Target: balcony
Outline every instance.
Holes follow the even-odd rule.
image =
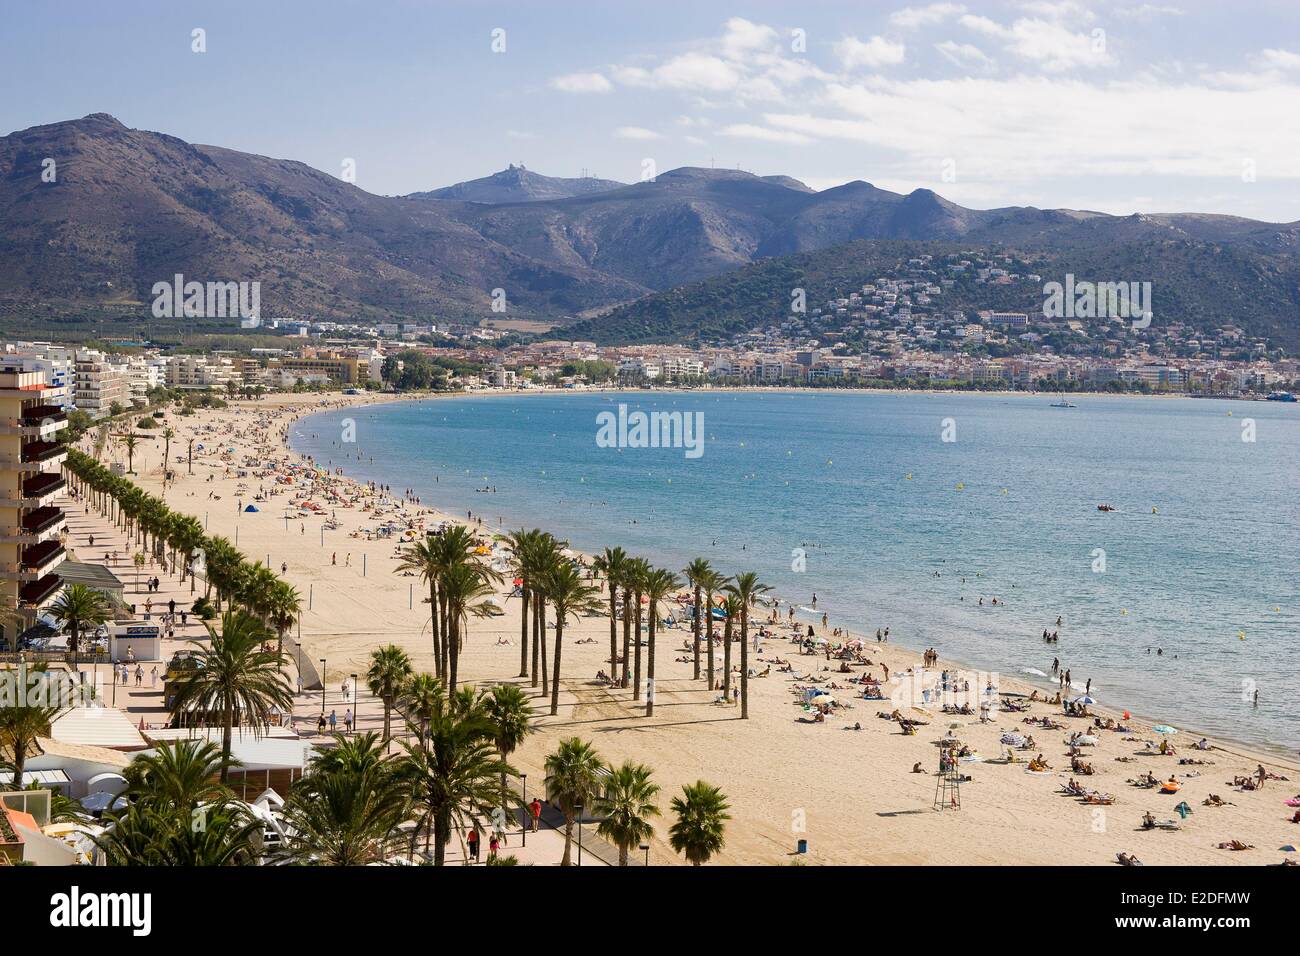
[[[61,561],[66,550],[56,539],[27,546],[22,552],[21,559],[21,569],[27,571],[38,571],[48,568]]]
[[[48,574],[43,577],[21,587],[19,593],[19,601],[22,606],[29,608],[34,608],[42,606],[50,601],[61,589],[63,585],[62,579],[56,574]]]
[[[22,464],[39,464],[66,456],[67,450],[66,446],[58,442],[43,440],[38,440],[26,444],[22,446],[21,460]]]
[[[64,520],[64,513],[60,508],[53,506],[44,506],[27,513],[22,520],[22,528],[24,532],[34,535],[38,535],[61,526]]]
[[[67,483],[61,474],[55,472],[43,473],[23,481],[21,488],[23,498],[30,499],[40,499],[61,492],[65,488]]]
[[[67,420],[67,413],[61,406],[45,404],[24,407],[21,416],[21,424],[26,425],[38,425],[44,422],[59,422]]]

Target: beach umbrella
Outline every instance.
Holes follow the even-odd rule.
[[[1075,698],[1071,701],[1076,704],[1095,704],[1098,702],[1089,695],[1085,694]]]
[[[1178,733],[1177,729],[1165,724],[1154,725],[1152,729],[1155,732],[1168,735],[1172,735]]]
[[[825,692],[821,692],[812,696],[809,700],[810,703],[817,704],[824,704],[833,703],[835,699],[831,694]]]

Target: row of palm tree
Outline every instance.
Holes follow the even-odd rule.
[[[500,732],[493,715],[494,691],[435,697],[424,735],[404,746],[402,755],[389,756],[379,734],[337,735],[335,745],[320,752],[309,773],[294,784],[282,811],[285,839],[276,846],[265,845],[263,825],[227,785],[227,773],[236,763],[207,740],[168,742],[129,765],[123,806],[106,813],[104,831],[94,838],[109,865],[216,866],[275,864],[349,866],[382,863],[401,855],[413,860],[420,842],[434,866],[445,865],[447,847],[457,833],[486,826],[505,831],[508,814],[522,810],[519,800],[498,779],[515,774],[494,742]],[[565,815],[565,842],[561,865],[571,866],[573,834],[579,815],[589,811],[600,818],[596,831],[618,849],[618,866],[628,866],[631,852],[654,836],[660,790],[649,767],[629,761],[617,767],[605,764],[589,743],[573,738],[561,741],[545,762],[546,797]],[[675,819],[668,832],[668,844],[692,865],[703,865],[724,848],[729,805],[721,789],[699,780],[669,802]]]
[[[190,579],[191,594],[195,593],[197,559],[201,554],[206,582],[204,598],[219,612],[225,602],[239,605],[274,630],[278,649],[282,651],[284,637],[302,613],[302,599],[297,589],[259,561],[249,562],[226,537],[206,535],[200,522],[195,517],[171,511],[160,499],[147,493],[123,477],[115,475],[92,457],[71,447],[64,462],[65,471],[86,502],[97,509],[173,574],[180,570],[180,580]],[[77,634],[70,636],[70,649],[75,655]]]

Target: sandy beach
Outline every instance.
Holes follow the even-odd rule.
[[[659,631],[656,715],[648,720],[631,690],[609,689],[594,681],[598,670],[608,669],[608,617],[586,617],[566,629],[559,716],[538,716],[538,730],[511,759],[537,792],[544,758],[561,736],[588,738],[607,761],[637,760],[653,767],[663,814],[681,785],[703,779],[722,787],[732,803],[723,863],[773,865],[792,861],[797,841],[807,839],[809,864],[1115,864],[1116,853],[1133,853],[1146,864],[1261,865],[1295,856],[1278,850],[1300,837],[1286,800],[1300,794],[1300,763],[1213,739],[1210,751],[1193,749],[1197,737],[1185,732],[1171,738],[1177,757],[1152,752],[1162,737],[1143,720],[1125,721],[1129,733],[1101,730],[1080,752],[1096,773],[1072,775],[1066,737],[1093,730],[1092,719],[1062,716],[1060,707],[1034,702],[1025,713],[992,710],[989,722],[928,707],[914,736],[876,715],[894,709],[888,700],[866,700],[850,677],[898,675],[921,667],[921,654],[862,634],[862,657],[869,661],[840,674],[840,661],[802,652],[790,629],[781,625],[749,661],[757,673],[783,659],[750,685],[750,720],[740,721],[738,707],[714,703],[717,694],[691,677],[688,624],[678,610],[679,626]],[[435,511],[438,502],[401,503],[401,488],[385,499],[342,476],[328,481],[334,500],[317,497],[318,514],[286,519],[286,507],[301,487],[275,479],[303,461],[287,449],[284,437],[293,419],[329,408],[374,402],[370,396],[278,395],[184,418],[168,413],[174,481],[163,487],[163,439],[142,442],[134,453],[135,481],[174,509],[196,515],[210,534],[227,536],[248,557],[280,570],[310,604],[300,623],[305,656],[326,659],[327,689],[364,670],[371,649],[392,642],[406,649],[418,670],[432,670],[432,650],[421,580],[395,573],[400,536],[368,538],[364,532],[389,519],[430,529],[443,520],[465,520]],[[462,682],[484,684],[518,680],[520,602],[500,595],[504,616],[471,622],[459,669]],[[939,739],[950,732],[976,756],[961,765],[961,811],[934,811]],[[795,693],[814,684],[799,675],[821,681],[840,702],[824,722],[815,722]],[[1052,769],[1039,775],[1005,759],[1007,732],[1034,736],[1036,749],[1015,752],[1022,762],[1040,753]],[[1062,791],[1072,776],[1085,788],[1115,796],[1113,805],[1097,806]],[[1180,791],[1167,795],[1126,782],[1149,771],[1162,781],[1175,777]],[[1279,777],[1250,792],[1233,786],[1233,779],[1254,774],[1260,765]],[[650,851],[653,863],[681,862],[667,845],[663,821]],[[538,516],[537,525],[563,538],[564,515]],[[742,558],[713,562],[724,575],[746,570]],[[1096,714],[1118,718],[1127,702],[1105,701]],[[998,689],[1030,694],[1034,687],[1003,677]],[[1144,811],[1179,829],[1142,829]],[[1064,729],[1026,725],[1025,718],[1053,717]],[[1216,845],[1234,839],[1255,847],[1238,853]],[[937,671],[955,667],[939,645]],[[107,449],[104,459],[126,461],[121,446]],[[83,548],[78,559],[102,561],[105,555]],[[195,442],[192,476],[185,460],[189,439]],[[893,635],[905,636],[908,621],[892,621]],[[1203,806],[1211,792],[1232,805]],[[1184,801],[1193,811],[1182,819],[1174,808]]]

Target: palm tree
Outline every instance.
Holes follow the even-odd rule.
[[[493,687],[490,693],[485,693],[482,700],[484,712],[493,725],[493,739],[497,749],[503,760],[508,761],[511,755],[534,729],[532,724],[533,710],[525,693],[516,685],[503,683]],[[506,773],[502,771],[500,780],[504,804],[506,789]]]
[[[648,607],[649,624],[647,662],[647,684],[646,717],[654,716],[654,694],[656,639],[660,603],[681,585],[681,581],[674,573],[666,569],[653,569],[646,577],[644,583],[645,592],[649,602]]]
[[[103,592],[83,584],[75,583],[66,586],[55,603],[50,608],[50,612],[59,625],[69,633],[69,646],[74,666],[77,660],[80,636],[87,628],[92,630],[110,619],[112,612],[107,596]]]
[[[520,581],[520,591],[522,603],[521,616],[520,641],[521,664],[519,678],[528,677],[528,634],[530,586],[529,576],[532,570],[532,553],[536,550],[538,540],[543,533],[538,529],[526,530],[520,529],[507,535],[507,541],[512,553],[512,563],[514,570]]]
[[[724,624],[723,694],[725,699],[730,701],[732,661],[731,645],[733,638],[735,620],[743,613],[743,603],[734,594],[727,592],[722,605],[722,609],[725,615]],[[747,657],[742,650],[742,656]]]
[[[443,659],[439,615],[438,579],[441,573],[440,551],[433,538],[427,537],[400,550],[401,559],[394,571],[417,573],[428,586],[431,615],[431,627],[436,676],[442,677],[441,663]]]
[[[597,828],[598,834],[619,848],[619,866],[627,866],[630,850],[653,836],[654,828],[648,818],[659,815],[659,810],[654,801],[661,788],[650,780],[651,770],[647,766],[626,761],[619,767],[611,767],[602,792],[595,798],[595,811],[604,818]]]
[[[165,443],[164,456],[164,481],[166,476],[169,466],[170,456],[170,442],[176,436],[176,432],[169,425],[161,433]]]
[[[205,624],[211,638],[207,647],[195,640],[199,665],[178,686],[173,710],[183,715],[192,710],[197,718],[207,723],[217,717],[223,730],[221,782],[227,783],[234,724],[249,722],[257,734],[269,725],[272,710],[288,711],[292,706],[292,696],[282,672],[283,661],[281,654],[262,650],[271,635],[265,624],[255,616],[243,610],[229,610],[223,614],[219,633],[209,622]]]
[[[409,677],[402,689],[399,704],[400,708],[410,722],[414,723],[419,727],[421,741],[425,737],[434,706],[433,700],[444,696],[444,689],[441,681],[429,673],[420,673]]]
[[[708,862],[710,858],[723,849],[725,841],[725,824],[730,818],[726,797],[720,789],[701,780],[694,784],[683,787],[683,797],[673,797],[670,806],[678,818],[669,831],[670,844],[675,852],[683,854],[691,865],[698,866]]]
[[[610,642],[610,682],[616,680],[618,668],[617,615],[617,591],[620,586],[629,559],[622,547],[608,548],[593,560],[593,566],[596,571],[604,575],[609,588]]]
[[[481,618],[498,615],[502,612],[496,602],[489,599],[496,593],[490,582],[500,582],[500,575],[478,563],[467,562],[454,564],[446,568],[442,576],[442,590],[445,600],[445,623],[449,626],[447,644],[449,650],[448,689],[452,695],[457,689],[459,656],[467,633],[467,623],[470,616]]]
[[[564,546],[548,532],[542,532],[536,541],[531,554],[531,569],[530,580],[533,584],[533,662],[532,685],[537,687],[537,677],[540,670],[542,697],[548,696],[549,691],[545,635],[547,596],[542,587],[542,583],[549,572],[565,560],[561,552]]]
[[[286,581],[277,580],[267,600],[267,616],[276,633],[277,639],[277,651],[282,653],[284,636],[297,620],[302,610],[303,603],[299,591]]]
[[[193,575],[193,563],[195,554],[204,542],[205,536],[202,525],[197,518],[189,516],[178,516],[170,529],[170,541],[183,558],[182,580],[189,574],[191,586],[191,595],[196,590]]]
[[[410,806],[409,786],[402,778],[398,761],[385,760],[379,736],[372,732],[350,739],[336,736],[337,746],[322,750],[310,773],[293,786],[283,812],[289,837],[282,853],[294,862],[341,866],[382,862],[401,840],[396,829],[407,816]]]
[[[492,741],[495,728],[480,706],[466,709],[455,706],[450,699],[439,697],[435,702],[424,744],[404,744],[406,755],[402,763],[402,772],[411,789],[413,803],[419,807],[420,826],[433,840],[434,865],[444,865],[446,847],[454,828],[463,828],[466,822],[485,816],[492,818],[506,810],[503,794],[497,779],[500,773],[513,774],[514,770],[501,758]]]
[[[714,571],[708,559],[698,558],[690,562],[683,571],[694,592],[693,639],[693,654],[694,668],[693,679],[700,679],[700,650],[701,628],[705,611],[702,605],[702,582]]]
[[[557,750],[545,760],[545,787],[548,800],[556,804],[564,815],[566,821],[564,850],[561,866],[571,866],[571,847],[573,827],[580,806],[590,806],[599,789],[602,761],[590,744],[576,737],[559,741]]]
[[[374,650],[371,655],[371,663],[366,676],[370,692],[382,700],[384,709],[383,739],[386,745],[391,739],[391,713],[395,702],[413,672],[411,662],[407,654],[394,644]],[[323,683],[325,675],[321,675]]]
[[[128,770],[127,808],[104,815],[105,830],[92,838],[105,855],[107,865],[188,866],[255,865],[262,824],[237,802],[225,786],[211,782],[219,769],[224,777],[229,761],[208,740],[164,743],[154,754],[136,759]]]
[[[633,690],[633,701],[640,700],[642,687],[642,643],[641,636],[642,614],[642,601],[646,580],[651,570],[650,566],[644,558],[636,558],[629,561],[625,577],[625,588],[631,588],[634,619],[633,629],[635,641],[634,653]]]
[[[550,714],[554,716],[558,714],[562,645],[565,625],[570,616],[599,608],[596,598],[597,589],[589,584],[572,562],[560,560],[544,573],[540,587],[555,611],[556,630]]]
[[[115,436],[121,439],[128,455],[128,474],[135,474],[133,466],[133,454],[142,437],[129,432],[127,434]]]
[[[20,669],[3,672],[4,692],[9,699],[0,708],[0,746],[13,754],[13,790],[21,789],[27,754],[36,747],[38,738],[51,736],[51,724],[62,708],[43,701],[28,701],[29,687],[21,684],[19,675],[26,676]]]
[[[725,586],[729,579],[715,571],[711,571],[701,579],[701,585],[705,592],[706,600],[704,610],[706,618],[707,658],[707,675],[709,691],[715,690],[715,653],[713,640],[714,634],[714,594]]]
[[[770,586],[759,582],[756,572],[746,572],[736,576],[734,583],[727,589],[738,598],[741,604],[741,719],[748,719],[748,638],[749,608],[754,605],[760,595],[771,590]]]

